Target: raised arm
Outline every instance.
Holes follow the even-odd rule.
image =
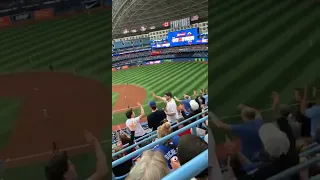
[[[153,97],[159,100],[164,101],[165,101],[165,98],[157,95],[153,92],[152,95]]]
[[[108,171],[108,167],[106,162],[106,158],[99,142],[90,132],[86,131],[85,132],[85,137],[88,143],[91,144],[94,148],[95,153],[96,157],[96,172],[88,179],[93,180],[103,180],[105,177]]]
[[[313,87],[313,91],[312,92],[313,98],[316,98],[317,92],[318,91],[316,87]]]
[[[242,104],[240,104],[239,106],[238,104],[238,109],[242,110],[240,111],[247,109],[253,110],[254,111],[256,116],[254,117],[257,119],[261,118],[262,120],[262,116],[260,112],[260,111],[252,107]]]
[[[226,130],[230,130],[232,129],[231,125],[227,124],[222,121],[212,112],[208,112],[208,116],[210,120],[211,118],[211,120],[217,127],[218,128]]]
[[[305,85],[304,90],[304,94],[302,100],[300,104],[300,110],[301,114],[305,115],[305,114],[307,107],[307,85]]]
[[[137,105],[140,106],[140,112],[139,119],[141,119],[145,114],[143,106],[138,102]]]
[[[272,108],[276,114],[276,115],[280,115],[280,104],[279,100],[280,98],[279,94],[276,92],[272,92],[272,99],[273,101]]]
[[[177,102],[181,103],[181,100],[179,98],[175,97],[174,98]]]

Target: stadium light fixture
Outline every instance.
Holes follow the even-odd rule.
[[[126,29],[122,32],[125,34],[129,33],[130,32]]]
[[[142,31],[146,31],[146,27],[143,26],[139,29]]]

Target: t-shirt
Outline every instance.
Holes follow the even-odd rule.
[[[206,94],[202,97],[205,99],[205,104],[208,105],[208,94]]]
[[[180,136],[174,136],[171,141],[170,144],[173,147],[166,146],[162,144],[160,144],[154,147],[154,150],[157,151],[161,151],[164,155],[164,156],[166,159],[168,163],[168,166],[171,170],[172,168],[170,162],[172,161],[170,161],[172,157],[177,156],[177,151],[176,149],[178,145],[179,137]],[[171,148],[174,147],[176,148]]]
[[[190,101],[192,100],[188,99],[184,99],[186,100],[181,100],[182,105],[183,104],[187,114],[191,111]]]
[[[139,137],[145,135],[145,132],[140,123],[140,117],[134,117],[136,118],[127,119],[126,123],[126,127],[131,131],[133,130],[130,127],[132,123],[132,121],[136,123],[135,137]]]
[[[155,110],[157,111],[153,112],[147,116],[147,119],[149,128],[152,128],[153,131],[157,130],[157,129],[160,125],[161,121],[163,121],[166,117],[166,115],[164,111],[162,110]]]
[[[188,130],[184,131],[177,135],[180,137],[187,134],[191,134],[191,132],[189,128]]]
[[[167,114],[167,120],[171,123],[172,123],[176,122],[178,118],[178,114],[177,107],[176,103],[174,99],[171,99],[168,103],[167,101],[166,109],[168,113],[175,113],[175,116],[168,116]]]
[[[320,127],[320,105],[316,105],[312,106],[313,107],[307,109],[305,113],[306,116],[311,119],[311,136],[315,137],[317,129]]]
[[[254,120],[250,120],[247,122],[243,124],[233,125],[231,126],[232,130],[235,134],[239,136],[241,145],[241,150],[242,154],[248,158],[250,160],[252,160],[256,154],[257,153],[264,148],[263,147],[263,146],[259,136],[259,130],[263,123],[263,119],[258,119]]]

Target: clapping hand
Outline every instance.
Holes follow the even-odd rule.
[[[87,142],[88,143],[92,145],[97,142],[98,142],[98,141],[96,137],[92,135],[93,134],[88,131],[86,129],[84,133],[85,134],[85,138]]]
[[[272,92],[272,98],[273,102],[279,102],[280,97],[278,93],[276,92]]]
[[[312,93],[313,97],[316,97],[317,92],[317,88],[315,87],[313,87],[313,89]]]

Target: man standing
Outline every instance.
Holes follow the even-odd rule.
[[[172,98],[173,96],[171,92],[166,92],[164,97],[157,96],[153,91],[152,96],[162,101],[164,101],[166,102],[166,106],[165,111],[164,111],[167,117],[167,120],[172,124],[176,122],[178,118],[178,114],[177,107],[175,100]]]
[[[149,105],[152,111],[151,114],[148,115],[147,118],[149,128],[152,128],[153,131],[157,130],[157,129],[160,125],[162,120],[163,121],[166,117],[166,115],[164,111],[162,110],[158,110],[156,106],[156,102],[152,101],[148,103],[150,104]]]
[[[227,124],[218,118],[214,113],[210,112],[209,111],[209,116],[218,128],[230,131],[234,133],[240,138],[241,148],[241,152],[247,159],[251,161],[256,162],[258,156],[263,147],[262,143],[259,137],[259,130],[263,123],[263,120],[259,111],[253,108],[240,104],[237,108],[241,110],[241,117],[244,122],[245,123],[231,125]]]
[[[136,104],[140,107],[140,115],[137,117],[135,117],[135,114],[132,109],[129,109],[126,113],[126,117],[128,118],[126,122],[126,126],[130,131],[134,131],[131,129],[131,125],[133,121],[136,125],[135,134],[135,139],[137,139],[145,135],[145,132],[140,123],[141,118],[143,117],[145,113],[144,112],[143,106],[139,103]]]

